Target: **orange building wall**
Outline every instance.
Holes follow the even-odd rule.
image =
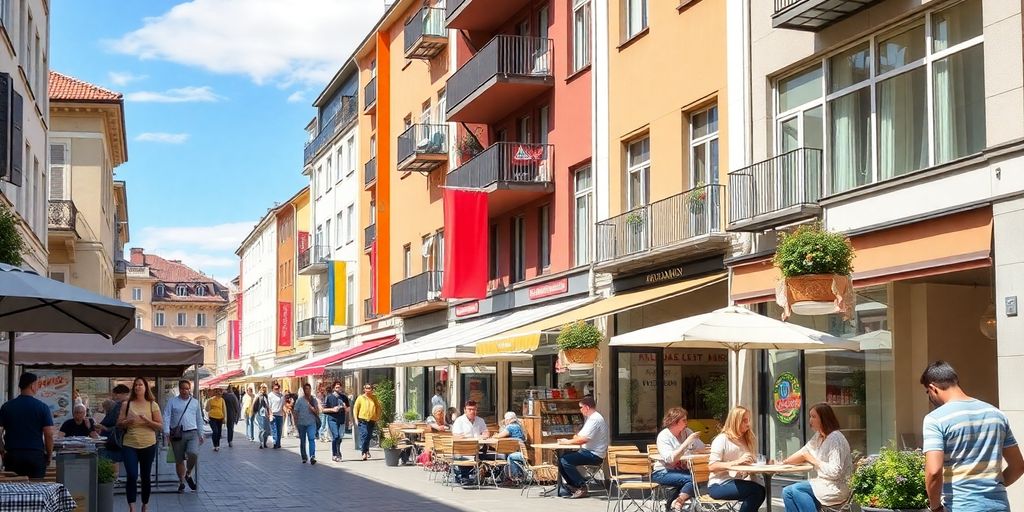
[[[296,265],[296,219],[294,206],[290,203],[279,208],[276,219],[277,225],[277,294],[275,344],[277,354],[293,352],[295,345],[295,293]],[[290,312],[287,319],[281,316],[281,303],[287,304]],[[289,334],[286,345],[282,345],[281,338],[282,329],[286,329]]]

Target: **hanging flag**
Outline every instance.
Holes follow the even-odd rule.
[[[347,310],[347,292],[346,288],[347,284],[346,262],[340,261],[330,261],[328,265],[328,303],[329,325],[334,326],[343,326],[347,325],[347,320],[346,316]]]
[[[449,299],[486,299],[488,272],[488,200],[486,192],[454,189],[445,189],[443,198],[444,202],[444,223],[445,229],[444,266],[442,298]]]

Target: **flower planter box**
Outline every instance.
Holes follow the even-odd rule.
[[[825,315],[835,313],[841,313],[848,319],[852,314],[854,303],[852,280],[850,276],[827,274],[812,274],[785,278],[779,282],[776,292],[776,302],[784,308],[783,319],[787,318],[793,313],[801,315]]]
[[[568,349],[559,351],[559,359],[563,367],[569,370],[585,370],[593,368],[597,360],[599,353],[599,349],[594,348],[588,349]]]

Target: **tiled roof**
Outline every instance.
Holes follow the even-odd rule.
[[[121,94],[51,70],[49,76],[48,91],[50,100],[117,102],[124,98]]]
[[[148,266],[152,276],[165,285],[165,292],[162,297],[154,296],[155,301],[227,303],[227,287],[212,278],[201,273],[176,260],[167,260],[159,256],[151,254],[143,254],[143,265]],[[178,284],[184,284],[188,286],[188,295],[180,296],[175,293]],[[201,296],[196,294],[196,290],[199,285],[205,286],[206,295]]]

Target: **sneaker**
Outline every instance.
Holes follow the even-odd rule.
[[[310,460],[310,464],[313,465],[317,464],[316,463],[316,459],[315,458],[311,458]]]
[[[180,494],[184,493],[185,487],[185,483],[181,482],[179,482],[179,485],[177,491]]]
[[[336,456],[333,456],[332,458],[332,462],[340,462],[340,457]]]
[[[574,491],[571,496],[571,499],[578,499],[587,497],[588,493],[586,489],[584,488],[579,488]]]
[[[192,477],[193,476],[186,476],[186,482],[191,490],[196,491],[197,489],[197,485],[195,481]]]
[[[228,445],[229,448],[232,448],[233,447],[233,443],[231,442],[229,442]]]
[[[309,461],[305,458],[302,458],[302,463],[305,464]]]

